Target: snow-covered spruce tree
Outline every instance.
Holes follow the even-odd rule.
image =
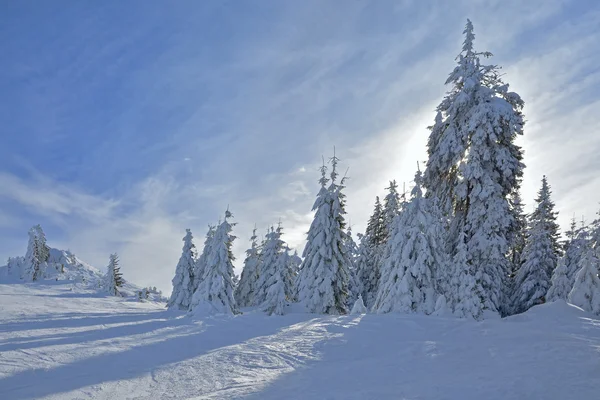
[[[29,239],[28,246],[24,262],[25,268],[25,278],[34,281],[36,281],[43,278],[44,270],[49,257],[49,249],[46,243],[46,238],[41,226],[39,224],[32,227],[29,231]]]
[[[203,276],[193,296],[192,300],[191,311],[197,314],[238,314],[239,312],[234,296],[233,278],[234,274],[233,262],[234,258],[231,249],[232,244],[235,238],[231,233],[233,224],[228,221],[232,216],[231,212],[227,210],[223,221],[216,227],[212,238],[210,241],[209,251],[205,261]]]
[[[354,303],[350,313],[353,314],[365,314],[367,313],[367,309],[364,303],[361,295],[359,294],[357,299]]]
[[[412,196],[405,209],[397,219],[388,244],[389,248],[388,256],[382,263],[381,279],[373,310],[379,313],[396,312],[431,314],[435,309],[438,289],[436,280],[435,271],[445,269],[447,264],[444,251],[444,240],[442,227],[430,201],[423,197],[421,171],[415,175],[415,185],[411,192]]]
[[[400,212],[401,206],[401,201],[400,196],[398,192],[398,187],[396,181],[392,180],[389,185],[386,189],[388,192],[384,199],[383,212],[382,210],[383,228],[383,241],[386,242],[390,236],[394,220]]]
[[[424,184],[428,194],[450,219],[449,246],[452,256],[456,253],[460,232],[464,233],[467,263],[474,267],[475,275],[484,292],[484,307],[493,312],[502,312],[506,302],[504,294],[510,267],[508,256],[510,231],[513,224],[509,200],[510,194],[517,190],[523,173],[522,149],[514,143],[517,136],[522,134],[524,122],[522,112],[523,102],[517,94],[507,90],[509,86],[500,79],[499,66],[481,64],[481,57],[490,57],[492,53],[475,51],[473,47],[474,34],[471,22],[467,21],[464,44],[455,69],[446,81],[452,88],[439,106],[435,123],[432,127],[428,147],[429,158],[424,178]]]
[[[532,221],[533,220],[543,221],[545,231],[549,233],[551,242],[554,264],[548,266],[548,273],[550,277],[557,264],[558,260],[562,255],[563,251],[560,241],[560,228],[557,222],[558,212],[554,211],[555,204],[551,199],[551,195],[552,193],[545,174],[542,179],[542,186],[536,199],[537,205],[531,216]]]
[[[298,254],[297,250],[294,250],[293,254],[290,255],[289,253],[292,249],[288,248],[287,246],[286,251],[288,263],[292,272],[293,272],[294,277],[298,275],[301,263],[302,263],[302,259]]]
[[[257,240],[256,226],[251,237],[251,244],[250,248],[246,250],[246,257],[244,261],[244,266],[241,275],[239,283],[236,288],[235,296],[238,306],[245,307],[256,305],[254,301],[255,293],[255,288],[258,278],[259,266],[261,257]]]
[[[376,198],[374,210],[368,221],[365,233],[360,239],[358,253],[358,257],[356,261],[356,271],[357,279],[360,284],[362,297],[367,307],[372,307],[376,296],[380,277],[380,261],[381,255],[385,241],[384,215],[382,206],[378,196]]]
[[[285,244],[281,238],[281,230],[279,229],[275,230],[273,226],[271,226],[265,237],[261,255],[261,259],[260,272],[257,280],[255,283],[255,294],[254,296],[255,304],[260,306],[265,302],[268,288],[272,283],[271,277],[276,273],[277,269],[282,267],[278,263],[285,262],[284,249]]]
[[[189,310],[194,290],[194,271],[196,264],[197,255],[195,246],[193,242],[193,236],[191,230],[187,228],[186,233],[183,239],[184,243],[181,256],[177,265],[175,275],[172,281],[173,289],[171,296],[167,304],[168,308],[173,308],[181,310]]]
[[[209,255],[211,251],[211,246],[213,237],[215,233],[216,227],[212,225],[209,225],[205,238],[203,249],[201,253],[197,258],[194,268],[193,274],[194,278],[192,287],[194,293],[195,293],[201,282],[204,276],[205,269]]]
[[[484,307],[484,303],[483,299],[484,295],[483,289],[475,276],[475,267],[467,262],[467,252],[464,232],[461,232],[457,242],[457,247],[454,256],[449,264],[449,282],[448,289],[445,294],[448,308],[452,310],[454,315],[460,318],[472,318],[478,320],[483,319]]]
[[[556,222],[556,214],[553,210],[554,205],[550,199],[550,188],[544,175],[542,182],[542,186],[536,199],[537,205],[530,218],[525,247],[522,254],[523,263],[516,275],[514,286],[515,290],[513,298],[513,312],[520,313],[525,311],[534,305],[544,302],[546,294],[550,286],[551,275],[556,267],[560,250],[558,239],[558,226]]]
[[[358,296],[358,295],[362,293],[362,286],[359,279],[357,267],[358,263],[359,250],[357,245],[352,236],[352,231],[349,224],[346,233],[346,240],[345,245],[346,249],[346,253],[350,262],[349,270],[350,272],[349,291],[348,304],[348,308],[351,308]]]
[[[271,231],[267,235],[263,252],[263,257],[261,265],[261,274],[257,283],[257,295],[260,299],[260,307],[269,315],[273,314],[282,315],[285,313],[285,308],[294,297],[293,276],[288,259],[285,243],[281,240],[282,230],[281,225],[276,230],[271,226]]]
[[[589,239],[591,247],[595,251],[597,255],[600,255],[600,211],[597,212],[598,217],[592,223],[589,228]]]
[[[117,253],[112,253],[109,258],[109,263],[107,269],[107,273],[105,279],[105,286],[108,293],[113,296],[120,296],[119,288],[121,288],[123,284],[122,274],[120,272],[119,261]]]
[[[522,254],[525,246],[527,227],[527,216],[524,211],[522,200],[520,196],[520,192],[516,189],[511,195],[510,199],[511,211],[513,215],[513,224],[510,230],[509,243],[509,258],[511,265],[510,277],[514,278],[522,263]]]
[[[356,279],[357,285],[360,290],[361,297],[367,306],[371,307],[374,302],[376,294],[377,283],[379,279],[379,275],[374,264],[374,258],[368,237],[366,235],[358,234],[359,241],[358,252],[355,262]]]
[[[303,253],[303,261],[297,281],[299,302],[304,305],[308,312],[328,314],[346,314],[350,275],[349,267],[350,263],[345,247],[346,239],[344,214],[343,179],[338,185],[337,180],[338,175],[336,170],[338,159],[334,156],[332,160],[331,185],[327,187],[329,180],[326,175],[327,169],[324,164],[321,169],[320,189],[313,207],[316,212],[308,233],[307,243]]]
[[[559,299],[566,300],[570,291],[573,287],[576,275],[580,268],[579,264],[588,244],[589,236],[586,226],[578,229],[574,217],[571,224],[571,229],[566,233],[567,239],[563,247],[564,251],[564,255],[560,259],[557,267],[554,271],[551,280],[551,286],[546,296],[547,301],[553,301]]]
[[[568,299],[569,302],[587,311],[600,315],[600,279],[598,276],[598,271],[600,267],[600,259],[590,244],[587,245],[580,261],[580,268],[576,275],[575,282],[573,288],[569,294]]]

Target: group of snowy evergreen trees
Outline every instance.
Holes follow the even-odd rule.
[[[589,311],[600,313],[600,218],[589,227],[572,228],[565,243],[561,243],[557,216],[547,178],[543,177],[535,209],[529,216],[525,214],[519,193],[524,169],[522,149],[515,142],[524,130],[523,101],[501,78],[498,66],[483,63],[492,53],[475,51],[473,25],[467,21],[463,46],[455,67],[446,82],[451,88],[438,107],[427,145],[428,159],[423,172],[417,171],[410,197],[399,193],[396,181],[390,182],[383,204],[377,196],[374,211],[358,244],[354,243],[345,219],[345,178],[340,179],[337,168],[339,161],[335,155],[330,161],[331,173],[325,164],[321,167],[320,189],[313,207],[314,215],[301,261],[296,256],[291,257],[281,237],[282,227],[270,229],[262,243],[258,245],[256,233],[252,236],[240,280],[236,286],[230,249],[233,239],[228,212],[223,223],[209,230],[202,255],[197,257],[189,229],[184,241],[183,253],[177,268],[169,306],[192,311],[238,313],[239,307],[257,306],[268,313],[282,314],[289,302],[299,302],[308,312],[330,314],[370,311],[380,313],[394,312],[451,315],[479,319],[489,315],[509,315],[522,312],[547,300],[566,299]]]
[[[281,225],[269,229],[263,241],[259,244],[255,228],[251,240],[251,246],[246,252],[243,271],[238,281],[233,268],[234,257],[230,249],[235,238],[231,233],[234,224],[229,221],[232,217],[231,212],[227,211],[224,220],[215,227],[210,226],[206,238],[202,254],[198,256],[191,231],[187,229],[182,253],[173,280],[173,291],[168,302],[168,307],[203,314],[238,314],[240,307],[258,306],[269,314],[283,314],[287,305],[295,300],[296,294],[294,284],[300,260],[297,254],[290,255],[290,249],[281,238],[283,233]]]

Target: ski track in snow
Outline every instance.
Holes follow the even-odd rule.
[[[500,320],[477,322],[447,318],[389,314],[385,315],[318,316],[301,313],[268,317],[259,312],[250,311],[241,316],[198,319],[165,310],[162,304],[137,302],[102,295],[58,283],[54,284],[0,284],[0,400],[41,399],[408,399],[597,399],[600,392],[600,320],[562,302],[536,307],[527,313]]]

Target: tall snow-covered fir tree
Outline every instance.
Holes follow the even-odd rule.
[[[560,259],[551,279],[551,286],[545,298],[549,301],[560,299],[567,300],[569,293],[573,287],[576,275],[580,268],[579,264],[588,244],[588,232],[585,226],[578,229],[574,218],[573,217],[571,228],[566,234],[567,240],[563,247],[564,249],[564,254]]]
[[[232,216],[231,212],[227,210],[223,221],[216,227],[210,243],[209,250],[205,262],[203,276],[193,296],[191,308],[192,312],[198,314],[238,314],[239,312],[237,304],[234,298],[234,287],[233,283],[234,269],[233,265],[234,257],[231,250],[232,244],[235,238],[231,233],[233,224],[228,221]]]
[[[360,239],[358,252],[358,256],[356,260],[356,271],[357,279],[360,284],[361,292],[364,303],[368,307],[372,307],[376,297],[380,278],[380,261],[385,241],[385,233],[383,208],[380,201],[379,197],[376,197],[374,210],[368,221],[365,233]]]
[[[509,199],[510,194],[517,190],[523,173],[522,150],[515,143],[515,139],[523,133],[522,100],[517,94],[508,90],[509,86],[501,80],[499,69],[496,65],[482,65],[481,58],[491,57],[490,52],[476,52],[473,47],[474,36],[472,23],[468,20],[464,31],[465,37],[462,50],[457,59],[457,65],[446,81],[452,88],[438,107],[438,113],[428,141],[428,160],[423,182],[428,194],[440,208],[442,213],[450,218],[449,247],[452,257],[456,252],[459,237],[464,233],[467,263],[474,268],[476,279],[484,291],[483,296],[484,307],[493,312],[502,312],[506,301],[504,293],[510,268],[509,251],[510,230],[514,224]]]
[[[576,275],[574,285],[568,297],[569,302],[597,315],[600,315],[600,279],[598,276],[598,271],[600,268],[600,258],[589,242],[585,249],[582,257],[580,261],[580,268]]]
[[[212,225],[209,225],[205,238],[203,249],[201,253],[197,258],[194,268],[193,274],[194,278],[193,283],[193,292],[195,292],[199,286],[204,276],[206,266],[211,249],[212,240],[215,233],[216,227]]]
[[[550,198],[550,190],[545,175],[542,181],[542,186],[536,199],[537,205],[530,218],[525,247],[522,254],[523,262],[515,277],[513,301],[513,312],[520,313],[525,311],[534,305],[539,304],[545,301],[545,297],[551,284],[550,279],[557,264],[559,255],[558,226],[555,221],[557,214],[552,210],[554,206]]]
[[[189,310],[194,290],[194,271],[196,264],[197,255],[195,246],[193,242],[193,236],[190,229],[186,229],[186,234],[182,240],[184,243],[181,256],[176,267],[175,275],[172,281],[173,289],[171,296],[167,304],[168,308],[173,308],[181,310]]]
[[[120,271],[118,255],[114,253],[109,256],[109,263],[107,269],[107,273],[105,277],[105,286],[108,293],[113,296],[120,296],[119,288],[122,288],[123,282],[122,275]]]
[[[398,312],[431,314],[435,309],[437,297],[439,292],[435,274],[446,268],[447,264],[444,248],[444,238],[442,226],[428,199],[424,198],[422,192],[422,180],[420,170],[415,177],[415,185],[412,191],[412,198],[406,205],[405,209],[397,219],[388,244],[389,248],[388,256],[382,263],[381,279],[373,310],[379,313]]]
[[[282,231],[281,224],[276,230],[272,227],[266,238],[262,256],[260,275],[256,285],[257,304],[269,315],[273,314],[282,315],[285,313],[285,308],[294,298],[293,273],[291,269],[291,265],[288,261],[287,253],[285,242],[281,239]]]
[[[256,305],[254,301],[256,289],[256,285],[259,275],[260,258],[261,259],[259,246],[257,241],[256,228],[255,226],[251,238],[251,244],[250,248],[246,250],[246,257],[244,261],[244,265],[239,282],[235,291],[235,296],[238,306],[245,307]]]
[[[29,231],[29,240],[24,262],[25,274],[24,273],[26,279],[31,279],[33,282],[43,278],[44,270],[49,257],[49,249],[46,243],[46,238],[42,228],[39,224],[32,227]]]
[[[316,212],[308,233],[307,243],[303,253],[303,261],[297,281],[298,289],[298,300],[310,312],[328,314],[346,314],[348,310],[347,305],[349,293],[350,269],[350,261],[346,252],[346,238],[344,214],[345,214],[343,192],[344,184],[343,179],[338,183],[337,163],[338,159],[334,156],[331,161],[332,169],[330,186],[328,187],[327,169],[324,164],[321,169],[320,189],[313,207]]]

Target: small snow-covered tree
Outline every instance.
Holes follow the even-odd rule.
[[[192,287],[194,292],[196,291],[200,284],[203,278],[211,248],[212,241],[215,233],[216,227],[212,225],[209,225],[205,238],[203,249],[201,253],[197,258],[194,268],[193,274],[194,278]]]
[[[251,238],[251,244],[250,248],[246,250],[246,257],[244,261],[244,266],[241,275],[239,283],[236,288],[235,296],[238,306],[243,307],[247,307],[255,305],[256,284],[258,280],[259,268],[261,257],[256,234],[256,228],[254,228]]]
[[[377,313],[398,312],[431,314],[435,308],[438,290],[435,274],[436,270],[445,269],[447,264],[444,251],[443,231],[438,219],[433,210],[428,199],[423,197],[421,172],[419,170],[415,177],[415,185],[411,192],[412,196],[401,215],[397,219],[388,244],[389,248],[388,257],[382,263],[381,281],[373,308]]]
[[[169,308],[175,308],[181,310],[189,310],[193,294],[194,286],[194,271],[196,264],[197,255],[195,246],[193,242],[193,236],[191,230],[187,228],[186,233],[183,239],[184,243],[181,256],[177,265],[175,275],[172,281],[173,289],[171,296],[167,304]]]
[[[298,289],[298,300],[310,312],[328,314],[346,314],[349,293],[350,267],[350,261],[346,252],[344,194],[343,195],[344,182],[343,178],[338,184],[337,164],[339,160],[334,156],[331,160],[332,167],[330,187],[326,187],[329,180],[326,175],[327,169],[324,164],[321,169],[322,175],[320,181],[321,187],[313,207],[316,212],[308,233],[307,243],[303,253],[303,261],[297,281]]]
[[[527,234],[526,244],[522,255],[523,263],[515,277],[515,290],[513,298],[513,312],[520,313],[525,311],[535,305],[545,301],[545,296],[550,286],[551,275],[556,267],[557,261],[559,255],[557,233],[558,226],[555,221],[557,215],[553,210],[553,204],[550,199],[550,190],[545,175],[542,181],[542,187],[536,200],[537,206],[530,218],[530,222]]]
[[[367,309],[364,303],[361,295],[359,293],[357,300],[355,301],[350,313],[353,314],[365,314],[367,313]]]
[[[49,249],[46,243],[46,238],[41,226],[39,224],[32,227],[29,231],[29,239],[27,251],[24,262],[25,264],[25,277],[33,281],[37,281],[43,277],[45,267],[49,257]]]
[[[548,233],[551,241],[551,247],[553,255],[553,264],[548,264],[548,275],[551,276],[553,271],[557,264],[558,260],[563,253],[561,244],[560,243],[560,228],[557,222],[558,212],[554,211],[555,204],[551,199],[552,192],[546,176],[544,175],[542,179],[542,186],[539,191],[536,200],[536,207],[531,216],[531,220],[540,221],[543,225],[544,230]]]
[[[598,256],[591,246],[587,246],[580,262],[581,267],[577,273],[574,285],[568,297],[569,302],[587,311],[600,315],[600,279],[598,276],[598,270],[600,267],[600,261]]]
[[[570,291],[573,287],[576,275],[580,268],[579,264],[588,244],[588,230],[584,227],[577,229],[575,221],[573,218],[570,231],[566,233],[568,238],[564,246],[564,254],[560,259],[557,267],[554,271],[551,280],[551,286],[546,297],[549,301],[560,299],[566,300]]]
[[[288,259],[286,247],[284,242],[281,238],[282,232],[282,228],[280,224],[276,230],[272,226],[270,231],[267,235],[263,251],[263,256],[261,266],[261,273],[257,285],[256,293],[262,309],[270,315],[272,314],[283,315],[285,312],[285,307],[292,301],[294,296],[293,279],[293,273]]]
[[[118,255],[114,253],[109,256],[109,263],[107,269],[107,273],[105,279],[105,283],[106,289],[110,295],[115,296],[120,296],[119,288],[122,288],[123,282],[122,275],[120,271]]]
[[[233,263],[234,257],[231,250],[232,244],[235,238],[231,233],[233,224],[229,222],[229,218],[233,218],[231,212],[227,210],[223,222],[218,225],[210,242],[209,250],[205,262],[203,276],[193,296],[192,301],[191,309],[193,313],[202,314],[238,314],[239,312],[237,305],[234,298],[234,291],[233,282],[234,270]]]

